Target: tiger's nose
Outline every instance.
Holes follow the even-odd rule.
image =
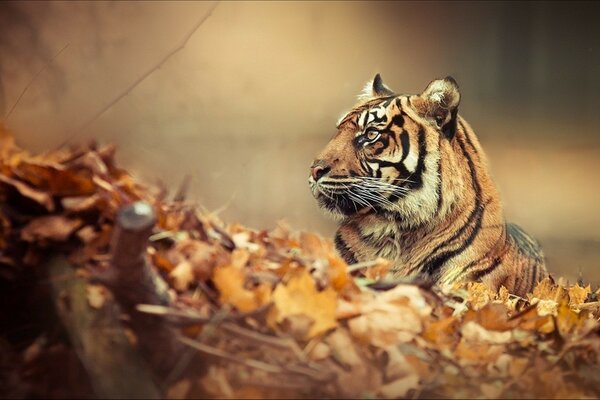
[[[311,168],[311,175],[315,181],[317,181],[323,177],[325,175],[331,170],[331,167],[330,167],[326,165],[321,161],[317,161],[319,162],[315,162]]]

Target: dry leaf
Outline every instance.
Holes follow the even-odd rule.
[[[171,278],[173,286],[176,290],[181,292],[186,290],[194,280],[194,275],[193,271],[192,266],[189,262],[184,260],[175,266],[175,268],[170,272],[169,277]]]
[[[270,301],[271,293],[270,286],[266,284],[261,284],[251,290],[245,288],[246,273],[244,266],[248,259],[248,252],[236,250],[233,254],[231,264],[215,268],[212,279],[219,292],[221,303],[234,305],[239,311],[244,312],[252,311],[261,306],[266,304]]]
[[[349,320],[348,325],[352,334],[364,343],[368,343],[381,348],[386,348],[396,343],[409,341],[422,331],[422,318],[430,315],[431,309],[416,286],[406,285],[400,285],[395,288],[380,294],[371,301],[363,305],[362,311],[363,315]]]
[[[51,216],[45,216],[34,219],[21,230],[21,238],[26,241],[31,242],[42,240],[64,241],[83,223],[78,219],[71,219],[61,215],[53,215]]]
[[[33,188],[25,183],[8,177],[0,174],[0,182],[1,182],[13,188],[18,191],[20,195],[33,201],[39,204],[45,208],[48,212],[53,212],[55,208],[54,203],[51,196],[47,193]]]
[[[408,391],[412,389],[417,389],[419,386],[419,378],[417,374],[411,374],[384,385],[379,389],[379,394],[384,398],[401,398],[407,395]]]
[[[336,309],[336,292],[330,288],[325,289],[324,291],[318,292],[315,286],[315,283],[308,272],[303,269],[291,277],[287,284],[279,284],[275,289],[272,296],[274,304],[272,313],[271,326],[281,323],[287,318],[296,315],[303,315],[312,319],[313,323],[305,338],[308,339],[323,333],[337,325],[335,317]]]
[[[569,305],[573,306],[583,304],[586,300],[588,296],[591,292],[591,287],[589,284],[585,287],[581,287],[577,284],[576,284],[568,288],[569,301]]]
[[[471,282],[467,285],[468,295],[468,300],[470,303],[473,310],[478,310],[482,308],[490,302],[496,297],[496,293],[489,289],[487,285],[481,282]]]
[[[86,295],[88,303],[92,308],[97,309],[102,308],[106,301],[107,292],[105,287],[100,285],[96,285],[88,284],[86,287]]]

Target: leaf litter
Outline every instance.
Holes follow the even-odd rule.
[[[180,199],[169,202],[163,191],[143,185],[115,164],[115,147],[91,144],[34,156],[19,148],[6,130],[0,129],[0,263],[1,279],[11,282],[20,271],[42,267],[48,253],[66,253],[78,274],[88,277],[95,270],[109,268],[111,235],[118,208],[139,200],[150,203],[158,218],[147,249],[147,260],[170,286],[171,307],[139,305],[141,311],[154,313],[177,328],[191,351],[207,355],[203,370],[187,370],[165,389],[165,396],[174,398],[213,397],[331,397],[416,398],[513,397],[576,398],[600,396],[600,309],[597,294],[590,285],[564,284],[547,277],[525,298],[510,295],[504,287],[497,294],[478,282],[445,291],[403,283],[378,291],[364,284],[382,278],[391,265],[384,259],[349,267],[336,253],[331,241],[310,232],[296,232],[282,224],[270,230],[254,230],[236,223],[226,224],[216,216]],[[74,357],[71,349],[43,330],[25,346],[8,347],[4,354],[20,354],[13,369],[0,371],[0,378],[11,376],[12,392],[46,397],[57,393],[51,380],[39,378],[58,360]],[[87,292],[90,307],[98,309],[106,303],[106,288],[90,283]],[[91,388],[86,381],[72,391],[84,395]],[[70,362],[71,368],[82,368],[78,362]],[[0,347],[9,346],[3,336]],[[15,312],[3,306],[2,313]]]

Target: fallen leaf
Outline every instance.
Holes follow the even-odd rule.
[[[21,238],[26,241],[33,242],[44,239],[56,241],[65,241],[82,223],[82,221],[78,219],[71,219],[61,215],[50,215],[36,218],[26,225],[21,231]]]
[[[296,315],[303,315],[312,319],[313,323],[305,338],[308,339],[323,333],[330,329],[334,328],[337,324],[335,316],[336,310],[336,293],[333,289],[328,288],[320,292],[315,288],[315,283],[308,272],[304,268],[302,270],[294,274],[286,284],[280,283],[275,289],[272,296],[274,307],[272,312],[273,316],[271,320],[271,324],[278,324],[284,321],[288,317]]]
[[[527,295],[533,302],[533,299],[548,300],[552,300],[559,304],[563,299],[568,299],[568,293],[562,286],[556,285],[550,277],[546,277],[546,278],[539,282],[531,294]]]
[[[501,331],[503,332],[487,330],[477,323],[473,321],[468,321],[462,326],[460,331],[463,338],[464,339],[475,342],[484,342],[494,344],[504,344],[509,342],[512,338],[511,331]]]
[[[106,301],[107,292],[105,287],[100,285],[96,285],[88,284],[86,287],[86,295],[88,303],[92,308],[97,309],[102,308]]]
[[[42,206],[50,212],[53,212],[55,208],[54,203],[51,196],[47,193],[33,188],[27,184],[23,182],[16,180],[0,174],[0,182],[1,182],[15,189],[22,196],[29,199]]]
[[[248,312],[268,303],[271,297],[271,290],[269,285],[265,284],[260,284],[252,290],[245,288],[246,274],[244,266],[248,259],[248,252],[237,250],[232,255],[231,264],[215,268],[212,279],[219,292],[219,298],[222,304],[230,304],[234,306],[241,312]]]
[[[176,290],[182,292],[186,290],[194,280],[194,275],[192,265],[188,261],[184,260],[175,266],[175,268],[169,273],[169,277],[171,278],[173,286]]]
[[[382,386],[378,391],[381,396],[385,398],[401,398],[406,396],[409,390],[416,389],[419,387],[419,378],[417,374],[411,374],[404,377],[391,382]]]
[[[583,304],[586,300],[588,296],[591,292],[591,287],[589,284],[585,287],[581,287],[577,284],[576,284],[568,288],[569,301],[569,305],[571,306]]]
[[[349,320],[348,325],[352,334],[364,343],[371,344],[378,347],[385,348],[397,343],[411,341],[423,328],[422,318],[430,315],[431,309],[423,297],[418,287],[410,285],[400,285],[386,292],[379,294],[369,302],[363,304],[361,316]]]
[[[92,175],[89,171],[83,170],[78,171],[66,168],[59,164],[45,164],[38,161],[29,160],[21,162],[15,169],[14,172],[20,179],[29,183],[38,189],[47,191],[53,195],[64,196],[75,196],[90,195],[94,193],[95,185],[92,179]]]
[[[468,300],[470,303],[473,310],[478,310],[482,308],[494,299],[496,295],[487,285],[481,282],[469,282],[467,286],[468,294]]]

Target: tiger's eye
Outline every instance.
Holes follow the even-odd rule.
[[[367,132],[366,133],[366,138],[370,141],[372,141],[378,138],[379,134],[377,131],[371,130]]]

